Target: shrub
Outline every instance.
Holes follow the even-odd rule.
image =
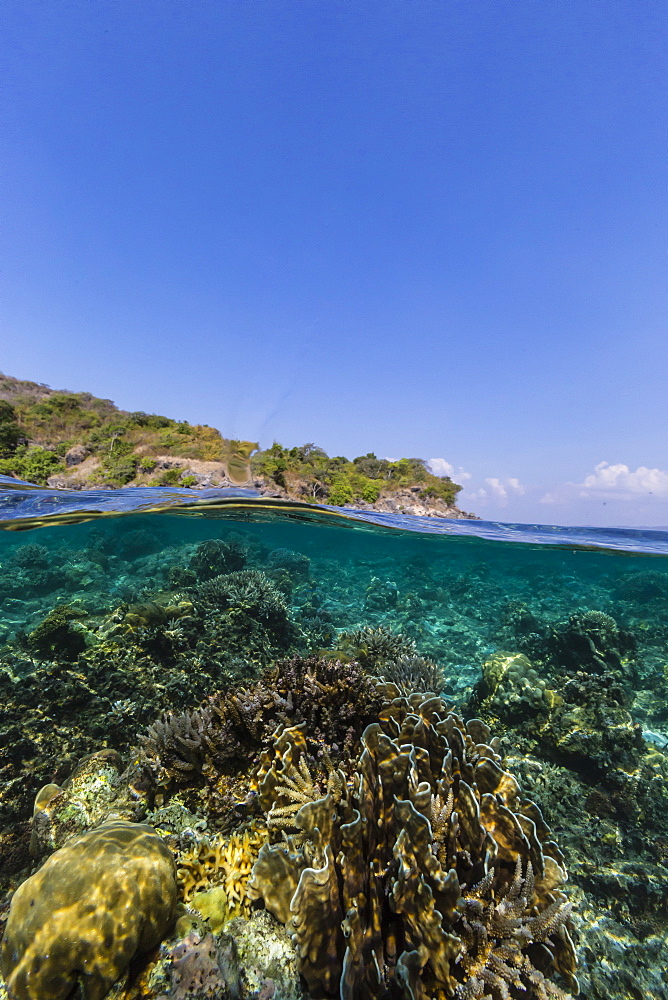
[[[38,446],[29,447],[24,445],[19,445],[11,458],[0,459],[0,474],[16,477],[38,485],[45,485],[48,478],[57,472],[65,470],[65,463],[53,452]]]
[[[336,474],[333,478],[327,502],[332,505],[339,506],[344,505],[352,500],[354,495],[353,487],[349,477],[342,474]]]
[[[177,467],[175,468],[170,468],[164,471],[159,477],[158,482],[162,485],[176,485],[180,483],[183,469]]]

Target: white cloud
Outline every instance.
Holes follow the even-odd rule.
[[[636,500],[642,496],[652,496],[656,498],[668,498],[668,471],[640,466],[634,471],[622,463],[613,464],[603,461],[596,465],[593,472],[585,477],[581,483],[569,482],[545,494],[541,499],[541,503],[556,503],[568,501],[575,496],[582,498],[597,498],[628,500]]]
[[[508,499],[509,494],[523,495],[526,491],[525,488],[516,477],[509,477],[504,480],[494,477],[488,477],[484,481],[492,497],[505,503]]]
[[[655,468],[651,469],[640,465],[635,471],[631,471],[627,465],[623,464],[610,465],[606,462],[601,462],[596,466],[593,474],[586,476],[581,487],[586,491],[592,490],[610,492],[615,495],[624,494],[634,495],[643,494],[652,494],[668,498],[668,472]]]
[[[434,475],[442,477],[448,476],[458,482],[466,481],[472,477],[472,474],[465,471],[460,467],[456,469],[452,464],[443,458],[430,458],[427,463],[430,470]]]
[[[526,487],[515,477],[509,477],[502,479],[495,477],[486,477],[484,481],[484,486],[466,492],[463,496],[466,500],[491,501],[499,506],[506,506],[509,499],[526,493]]]

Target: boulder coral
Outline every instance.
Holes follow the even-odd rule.
[[[10,1000],[67,1000],[79,982],[84,1000],[102,1000],[126,970],[133,956],[156,947],[173,922],[178,899],[173,857],[168,848],[150,826],[114,820],[76,838],[50,856],[39,870],[18,887],[13,896],[1,949],[2,967]]]
[[[562,857],[536,805],[523,798],[517,781],[504,769],[487,727],[477,719],[465,724],[434,695],[401,696],[397,687],[387,685],[388,702],[377,722],[366,727],[353,781],[330,767],[326,781],[313,777],[302,726],[283,730],[276,737],[273,757],[265,755],[258,796],[274,841],[262,847],[249,884],[249,896],[258,899],[287,927],[300,957],[300,969],[313,996],[358,1000],[397,998],[429,1000],[525,997],[543,1000],[568,996],[552,977],[559,974],[565,987],[577,992],[574,950],[568,932],[570,905],[560,888],[566,878]]]

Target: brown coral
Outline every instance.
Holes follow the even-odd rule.
[[[517,781],[503,769],[487,728],[477,720],[466,725],[435,696],[398,697],[398,689],[387,686],[393,697],[376,723],[365,729],[355,780],[346,786],[332,785],[315,798],[316,782],[304,788],[300,808],[282,813],[281,841],[262,847],[248,890],[287,925],[301,959],[301,970],[313,994],[356,1000],[394,996],[419,1000],[509,998],[514,990],[539,999],[566,995],[547,976],[557,971],[576,989],[573,948],[567,933],[569,906],[558,887],[566,878],[562,859],[536,806],[522,798]],[[279,735],[275,759],[262,778],[260,801],[270,817],[302,775],[306,741],[294,730]]]
[[[71,841],[55,853],[14,893],[2,945],[2,965],[10,1000],[66,1000],[80,981],[84,1000],[102,1000],[136,954],[152,949],[160,940],[174,918],[177,894],[172,854],[151,827],[116,820]]]

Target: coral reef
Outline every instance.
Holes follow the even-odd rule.
[[[120,756],[115,750],[103,750],[89,755],[79,762],[72,775],[63,782],[62,787],[50,782],[37,793],[33,810],[30,849],[31,856],[40,857],[64,845],[71,836],[83,833],[103,822],[112,808],[118,814],[124,788],[121,778],[123,764]]]
[[[579,977],[586,1000],[664,999],[668,900],[668,688],[666,600],[668,577],[660,561],[546,549],[363,531],[319,531],[314,525],[270,523],[261,523],[185,518],[136,515],[31,534],[0,532],[0,872],[5,914],[11,892],[45,856],[113,817],[150,823],[175,857],[183,906],[176,936],[133,964],[129,984],[115,983],[113,1000],[239,995],[241,999],[301,996],[297,966],[318,965],[324,947],[354,983],[360,978],[359,953],[371,969],[377,955],[387,999],[424,992],[430,1000],[448,995],[435,970],[434,920],[421,908],[431,893],[445,933],[461,941],[457,958],[443,959],[455,996],[538,997],[542,989],[569,989],[560,929],[531,944],[525,934],[543,933],[533,919],[548,911],[535,850],[502,848],[488,863],[464,848],[477,821],[500,844],[499,817],[508,808],[531,844],[530,820],[550,869],[549,837],[524,795],[537,804],[568,862]],[[313,960],[295,953],[297,913],[287,912],[286,928],[265,908],[248,912],[247,879],[264,835],[274,855],[285,853],[295,896],[313,935],[299,929],[296,947],[312,946]],[[451,716],[445,736],[452,750],[451,800],[423,807],[417,789],[424,773],[434,796],[443,770],[439,730]],[[310,907],[334,887],[333,871],[340,903],[327,938]],[[503,758],[494,762],[521,785],[484,786],[492,761],[484,746]],[[412,694],[429,689],[449,700],[454,711],[421,709]],[[416,727],[383,711],[392,683]],[[352,875],[361,857],[379,865],[378,880]],[[452,913],[447,904],[450,868],[456,872],[460,895]],[[444,837],[455,815],[459,823],[453,861]],[[499,743],[474,723],[464,728],[461,717],[489,724]],[[526,989],[498,975],[504,961]],[[384,809],[381,829],[363,819]],[[215,965],[202,972],[209,947],[215,950]],[[263,951],[265,934],[276,946],[273,959]],[[312,993],[327,992],[311,969]],[[326,830],[334,860],[327,861],[323,838]],[[329,795],[332,817],[320,812]]]
[[[626,676],[633,677],[632,659],[637,647],[635,637],[628,631],[619,627],[611,616],[598,611],[588,611],[572,614],[566,622],[559,623],[552,627],[548,641],[548,647],[555,662],[565,667],[590,670],[602,674],[617,671]]]
[[[106,823],[56,851],[37,872],[21,885],[13,896],[2,945],[2,967],[11,1000],[65,1000],[80,982],[84,1000],[102,1000],[124,971],[135,954],[148,951],[159,942],[174,920],[177,892],[172,854],[150,827],[121,821]]]
[[[417,652],[415,642],[411,639],[401,634],[396,634],[389,628],[385,626],[374,627],[364,626],[364,627],[339,634],[335,648],[361,663],[371,671],[378,672],[387,661],[394,661],[405,656],[415,656]]]
[[[314,783],[304,759],[304,734],[294,729],[283,731],[275,741],[274,756],[260,783],[260,803],[281,839],[262,848],[248,890],[288,927],[300,957],[300,969],[312,993],[352,1000],[392,995],[416,998],[455,996],[463,1000],[494,994],[509,996],[513,987],[540,998],[566,996],[549,976],[561,973],[566,985],[576,989],[574,952],[567,930],[570,907],[559,887],[566,878],[562,858],[535,804],[522,799],[517,782],[504,770],[482,722],[463,723],[434,696],[405,698],[389,686],[387,693],[396,695],[381,713],[381,722],[366,728],[351,788],[340,774],[330,774],[326,789]]]
[[[215,904],[221,925],[235,916],[250,916],[250,902],[247,897],[246,886],[253,865],[261,847],[266,840],[267,832],[263,824],[253,823],[229,836],[218,835],[200,838],[193,847],[179,854],[177,865],[177,877],[182,898],[201,912],[202,896],[208,895],[213,887],[223,889],[224,896],[218,895],[206,901]]]
[[[240,539],[232,537],[224,540],[220,539],[213,539],[202,542],[196,548],[189,562],[189,568],[194,574],[196,580],[203,582],[220,575],[242,570],[246,563],[248,556],[248,550]]]
[[[288,649],[296,637],[296,632],[289,618],[288,607],[284,597],[270,578],[263,572],[256,570],[241,570],[212,577],[195,590],[195,601],[203,610],[214,613],[218,619],[218,632],[225,637],[225,644],[229,650],[242,652],[252,649],[261,662],[267,662],[270,657]]]
[[[68,605],[60,605],[55,607],[37,627],[27,635],[26,646],[31,653],[44,658],[51,656],[55,659],[76,659],[77,655],[86,648],[86,642],[81,629],[75,626],[85,613]]]
[[[396,685],[403,695],[409,695],[414,692],[424,691],[441,692],[444,686],[445,678],[442,668],[428,659],[418,656],[401,656],[396,659],[386,661],[382,668],[382,675],[384,679]]]
[[[558,704],[563,703],[563,699],[547,686],[547,682],[540,677],[528,658],[522,654],[500,651],[484,661],[482,668],[482,678],[475,694],[476,708],[497,717],[505,722],[514,722],[529,718],[535,719],[542,714],[547,713]]]

